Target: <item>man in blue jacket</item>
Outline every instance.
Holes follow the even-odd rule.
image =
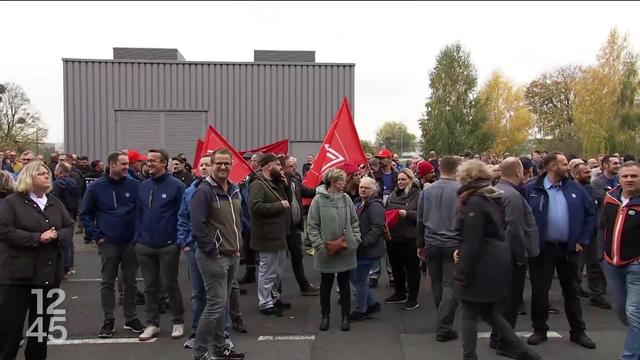
[[[551,153],[543,159],[544,172],[535,180],[526,185],[525,190],[527,201],[532,210],[538,229],[540,255],[529,260],[530,279],[532,290],[532,308],[531,313],[534,332],[528,339],[528,344],[537,345],[547,340],[549,299],[548,298],[554,272],[557,271],[563,294],[566,314],[571,328],[570,340],[586,348],[594,349],[597,345],[585,334],[586,326],[583,319],[578,290],[578,266],[581,254],[588,246],[595,232],[596,226],[595,205],[584,188],[568,178],[568,162],[565,156],[559,153]]]
[[[185,186],[182,182],[171,175],[167,170],[170,155],[163,149],[153,149],[148,152],[147,163],[151,177],[140,185],[137,198],[136,209],[136,222],[135,249],[138,261],[144,278],[145,288],[145,307],[148,325],[144,331],[139,337],[140,341],[147,341],[158,336],[160,331],[159,290],[159,280],[168,293],[173,323],[172,338],[177,339],[184,335],[184,308],[178,278],[180,249],[177,245],[177,214],[180,208]]]
[[[88,237],[97,243],[102,264],[101,299],[104,315],[104,323],[98,335],[101,339],[111,337],[113,333],[115,320],[114,314],[115,298],[114,281],[121,266],[123,275],[121,280],[124,284],[124,299],[123,308],[126,321],[123,327],[137,333],[142,332],[144,328],[137,318],[135,300],[137,288],[135,279],[137,268],[137,263],[133,241],[135,230],[136,201],[138,190],[138,183],[127,177],[128,163],[128,155],[118,152],[113,152],[108,158],[109,174],[103,176],[89,185],[86,192],[79,217]]]

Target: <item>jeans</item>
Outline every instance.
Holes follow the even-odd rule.
[[[286,237],[287,241],[288,248],[291,258],[291,262],[294,275],[301,291],[306,290],[310,286],[308,281],[305,275],[303,263],[303,255],[302,248],[301,235],[299,231],[292,229],[292,233]]]
[[[184,252],[187,260],[188,270],[188,276],[191,284],[192,292],[191,297],[192,319],[192,332],[195,333],[197,329],[199,321],[205,306],[206,300],[205,287],[203,279],[197,264],[196,256],[197,248],[192,246],[191,250]]]
[[[320,295],[321,309],[321,314],[324,316],[329,316],[330,312],[331,294],[334,279],[337,275],[334,273],[321,273]],[[350,271],[346,271],[337,273],[338,285],[340,290],[341,306],[341,311],[343,316],[349,316],[351,303],[350,294],[350,286],[349,281],[350,275]]]
[[[456,248],[451,247],[427,246],[427,266],[431,281],[434,299],[437,309],[437,334],[445,334],[450,330],[455,318],[456,311],[458,306],[458,300],[455,294],[453,282],[454,269],[453,254]]]
[[[274,306],[274,305],[280,297],[278,290],[286,259],[286,251],[275,251],[273,252],[259,252],[260,263],[257,284],[257,290],[260,309],[266,309]]]
[[[222,350],[225,346],[225,323],[227,311],[226,311],[229,300],[231,290],[239,265],[239,258],[236,256],[221,256],[209,257],[200,252],[196,252],[196,259],[204,281],[206,292],[206,305],[199,322],[197,329],[194,345],[194,352],[195,358],[199,358],[209,351],[209,346],[213,345],[214,352]]]
[[[371,269],[369,273],[369,279],[374,279],[378,280],[379,279],[381,275],[382,259],[384,258],[385,263],[386,271],[389,277],[390,281],[393,279],[393,273],[389,259],[387,256],[383,256],[385,257],[380,258],[375,262],[372,265]]]
[[[169,297],[170,311],[173,317],[173,324],[184,324],[184,308],[178,280],[180,250],[176,245],[171,245],[161,248],[152,248],[140,244],[136,244],[135,249],[139,265],[144,278],[145,290],[145,308],[147,316],[147,321],[149,325],[159,326],[160,322],[160,310],[159,312],[160,290],[161,286],[163,285]]]
[[[481,303],[461,301],[462,338],[463,346],[463,360],[477,360],[476,348],[477,342],[477,321],[479,316],[490,325],[498,334],[501,340],[506,344],[505,347],[512,353],[518,355],[525,349],[524,344],[517,336],[512,328],[499,312],[497,303]]]
[[[571,328],[571,334],[579,334],[584,332],[586,328],[582,315],[581,303],[577,293],[578,281],[578,263],[581,255],[568,249],[561,245],[557,246],[547,243],[545,248],[538,257],[529,259],[530,280],[532,289],[531,317],[534,332],[541,333],[546,333],[549,329],[547,322],[549,315],[548,311],[549,305],[549,292],[555,270],[557,272],[563,295],[565,312]]]
[[[356,291],[355,302],[355,311],[361,313],[366,312],[368,306],[372,305],[378,302],[368,285],[368,277],[369,271],[373,263],[379,260],[381,258],[371,258],[365,257],[357,259],[357,267],[353,273],[353,283]],[[342,296],[342,289],[341,294]]]
[[[608,281],[613,307],[619,319],[627,328],[627,335],[624,346],[623,354],[619,360],[640,360],[640,261],[624,266],[616,267],[603,260],[602,266]]]
[[[102,276],[100,292],[101,296],[101,302],[105,321],[114,321],[115,297],[114,281],[118,275],[118,269],[122,268],[122,278],[119,278],[119,283],[123,284],[124,291],[123,304],[124,315],[127,322],[137,318],[137,314],[135,300],[137,290],[136,283],[137,261],[133,243],[125,244],[113,244],[106,241],[98,245],[98,250],[101,260],[101,272]]]
[[[395,291],[396,295],[405,298],[408,284],[409,301],[417,301],[420,282],[420,261],[416,254],[416,241],[391,241],[387,243],[387,250],[388,256],[393,272]]]
[[[0,319],[2,319],[2,326],[0,326],[0,359],[15,359],[19,348],[19,344],[22,338],[24,332],[25,318],[28,312],[28,319],[27,330],[31,327],[38,318],[42,318],[42,327],[36,326],[33,329],[34,333],[44,332],[45,336],[42,341],[38,341],[38,337],[28,337],[26,342],[25,355],[25,360],[41,360],[47,358],[47,342],[49,331],[51,315],[46,314],[46,310],[54,299],[47,295],[50,288],[46,288],[30,286],[0,285]],[[38,307],[37,300],[37,296],[30,291],[36,289],[42,290],[43,300],[42,308],[45,314],[36,314]]]

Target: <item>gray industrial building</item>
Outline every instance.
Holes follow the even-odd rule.
[[[354,63],[316,63],[314,51],[254,51],[254,62],[220,62],[186,61],[177,49],[113,48],[113,59],[63,59],[65,150],[87,156],[91,159],[105,159],[108,154],[117,149],[134,149],[144,152],[153,147],[163,147],[172,154],[183,153],[193,160],[196,139],[203,137],[208,125],[212,125],[239,150],[246,150],[288,138],[290,142],[290,153],[299,157],[317,151],[343,97],[348,97],[353,112],[354,86]]]

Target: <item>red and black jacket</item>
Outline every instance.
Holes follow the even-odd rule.
[[[623,266],[636,261],[640,260],[640,197],[632,197],[625,206],[622,206],[621,194],[622,190],[620,186],[607,193],[604,200],[602,218],[604,229],[604,256],[606,261],[615,266]]]

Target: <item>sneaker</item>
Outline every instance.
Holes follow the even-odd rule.
[[[534,332],[533,334],[529,336],[527,340],[527,344],[532,345],[538,345],[543,342],[548,340],[546,332],[545,333],[539,332]]]
[[[611,305],[604,297],[600,296],[597,296],[590,299],[590,305],[603,309],[609,310],[613,307]]]
[[[187,341],[184,344],[184,348],[187,349],[193,349],[194,347],[195,337],[195,333],[191,334]]]
[[[353,311],[349,316],[349,321],[355,322],[364,320],[368,318],[368,314],[367,316],[366,312],[359,312]]]
[[[145,328],[138,319],[134,319],[129,321],[124,324],[124,329],[130,330],[135,333],[139,333],[143,332]]]
[[[228,349],[233,350],[235,346],[234,345],[228,334],[226,334],[225,337],[225,345],[224,345],[226,349]]]
[[[314,285],[309,284],[308,287],[302,290],[301,291],[301,295],[304,296],[318,296],[320,293],[320,289],[317,287],[312,286]]]
[[[261,309],[260,312],[261,314],[266,315],[273,315],[278,317],[282,317],[283,315],[283,314],[282,310],[274,307],[268,307],[270,308]]]
[[[139,340],[142,341],[148,341],[158,336],[160,332],[160,328],[154,325],[150,325],[145,328],[145,329],[141,335],[139,336]]]
[[[402,308],[404,310],[412,310],[416,309],[420,306],[418,302],[414,300],[408,300]]]
[[[290,303],[282,302],[281,300],[277,300],[274,304],[274,307],[281,310],[289,310],[292,308],[292,304]]]
[[[380,303],[376,303],[368,306],[366,311],[364,312],[368,315],[372,315],[377,313],[381,311],[381,307]]]
[[[404,296],[398,295],[394,293],[394,294],[389,297],[385,299],[385,303],[390,304],[397,304],[406,303],[408,299],[406,298],[408,297]]]
[[[184,324],[174,324],[173,327],[171,335],[172,338],[175,339],[181,338],[184,334]]]
[[[378,286],[378,279],[374,278],[369,278],[368,284],[369,288],[377,288]]]
[[[240,333],[247,333],[248,331],[246,327],[246,326],[241,318],[240,318],[233,321],[232,322],[232,328]]]
[[[438,334],[436,338],[437,342],[445,342],[454,340],[458,338],[458,333],[453,330],[448,330],[446,333],[442,334]]]
[[[99,339],[100,338],[108,338],[112,337],[114,329],[114,321],[105,320],[103,325],[101,329],[98,334]]]
[[[209,359],[214,360],[241,360],[245,359],[245,354],[243,353],[238,353],[230,349],[226,348],[219,351],[216,351],[212,357]]]

